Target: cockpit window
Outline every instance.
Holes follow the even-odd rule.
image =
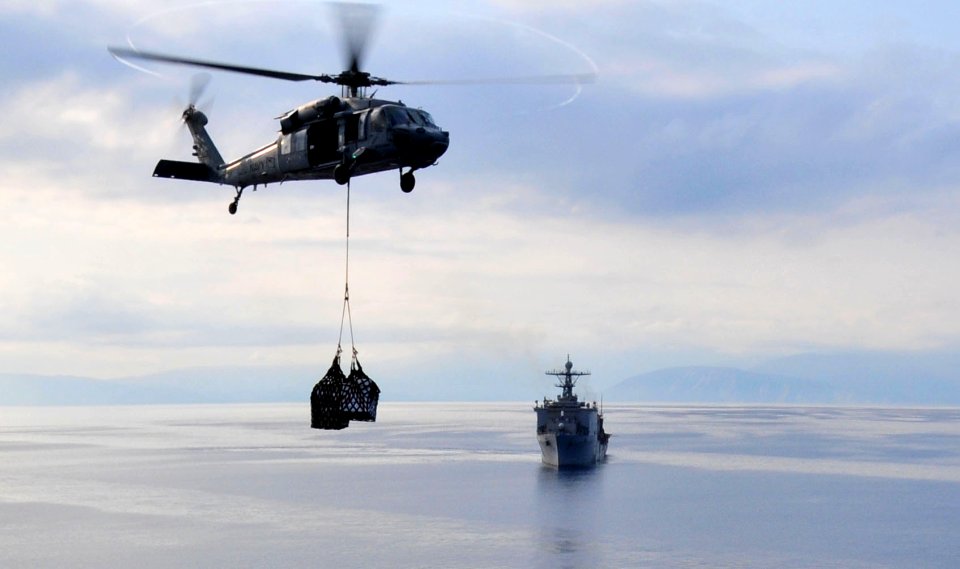
[[[390,126],[396,126],[406,124],[409,119],[404,109],[393,107],[388,107],[384,109]]]
[[[437,126],[433,122],[429,114],[424,111],[415,109],[406,109],[406,113],[409,118],[409,123],[426,127],[433,127]]]
[[[419,126],[437,128],[431,116],[427,112],[417,109],[413,109],[397,107],[387,107],[384,110],[391,126],[396,126],[409,124]]]
[[[411,110],[410,112],[414,114],[418,117],[418,124],[422,124],[422,125],[435,128],[436,126],[430,114],[425,111],[419,110]]]

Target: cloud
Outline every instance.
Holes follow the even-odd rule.
[[[491,128],[517,130],[529,136],[489,138],[482,147],[467,152],[495,156],[491,163],[547,181],[545,186],[572,199],[582,195],[640,215],[681,215],[697,212],[828,210],[864,196],[938,192],[957,177],[957,122],[954,102],[960,97],[955,57],[936,48],[905,44],[873,46],[857,55],[795,48],[742,21],[734,12],[702,3],[613,3],[578,13],[578,26],[570,25],[570,13],[529,8],[533,24],[576,44],[599,63],[600,81],[587,87],[578,102],[558,113],[493,122]],[[465,132],[466,145],[485,134]],[[437,115],[458,113],[453,108]]]
[[[590,215],[514,214],[509,205],[400,204],[368,195],[356,200],[351,293],[356,330],[367,351],[407,361],[424,353],[445,357],[500,353],[528,342],[531,346],[574,345],[593,352],[627,351],[636,346],[742,353],[782,353],[794,347],[823,348],[921,349],[945,346],[956,340],[953,324],[960,310],[952,296],[960,271],[949,259],[959,240],[953,201],[933,201],[924,211],[879,213],[868,204],[850,207],[843,221],[813,215],[749,216],[727,220],[731,227],[700,227],[693,217],[685,227],[644,225]],[[50,339],[105,343],[119,349],[199,348],[295,352],[297,362],[314,358],[318,347],[331,340],[339,322],[343,272],[342,245],[334,213],[290,219],[281,212],[295,204],[295,197],[278,194],[257,205],[260,223],[230,226],[234,219],[217,212],[222,222],[184,223],[174,232],[165,230],[179,214],[173,206],[131,222],[131,228],[107,230],[97,247],[106,258],[97,267],[81,261],[73,270],[89,279],[54,310],[37,315],[30,330],[50,330]],[[109,234],[125,234],[130,248],[110,243]],[[59,318],[65,320],[62,328],[50,326]]]
[[[138,150],[150,151],[160,138],[167,139],[166,133],[160,134],[157,128],[137,131],[136,137],[125,125],[130,117],[136,114],[129,104],[131,96],[114,86],[98,88],[84,83],[76,72],[68,72],[58,76],[22,84],[0,101],[5,114],[8,118],[0,128],[0,144],[12,149],[19,140],[22,152],[34,153],[38,149],[45,149],[62,157],[65,152],[87,156],[92,153],[124,149],[136,156]],[[131,144],[131,140],[137,140],[137,145]]]
[[[60,0],[31,1],[25,0],[13,0],[4,3],[3,11],[7,14],[20,14],[25,13],[40,16],[49,17],[55,15],[64,3]]]
[[[674,62],[651,57],[632,59],[628,61],[615,61],[604,67],[605,76],[624,84],[637,95],[686,99],[705,99],[734,94],[761,91],[776,91],[792,88],[812,82],[829,80],[837,77],[841,71],[838,66],[822,61],[781,62],[756,68],[731,71],[709,67],[704,69],[686,69],[677,66]]]
[[[591,97],[596,108],[611,109],[574,122],[590,125],[591,137],[578,141],[569,156],[580,154],[580,160],[566,163],[584,166],[583,175],[571,174],[572,185],[585,188],[589,196],[608,201],[637,214],[666,215],[699,212],[758,210],[763,211],[828,210],[852,199],[870,195],[923,194],[940,191],[960,174],[956,167],[958,125],[952,107],[944,104],[941,89],[956,92],[953,81],[940,78],[954,73],[952,65],[934,57],[898,62],[893,55],[876,56],[886,64],[883,80],[871,74],[878,61],[862,68],[847,66],[842,75],[783,89],[757,91],[751,88],[689,103],[664,97],[639,99],[615,95]],[[588,167],[602,161],[614,165],[602,170]],[[931,85],[930,89],[910,89],[905,85]]]

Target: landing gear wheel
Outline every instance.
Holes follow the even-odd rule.
[[[335,180],[337,184],[341,185],[345,185],[349,182],[350,178],[350,172],[349,167],[344,164],[338,164],[334,169],[333,175]]]
[[[416,181],[412,171],[407,173],[402,174],[400,178],[400,184],[401,190],[405,193],[410,193],[414,189]]]
[[[243,191],[243,187],[235,187],[236,196],[233,202],[228,206],[228,210],[231,215],[235,215],[238,208],[238,203],[242,196]],[[254,190],[256,190],[256,186],[254,186]]]

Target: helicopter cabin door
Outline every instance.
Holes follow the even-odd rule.
[[[307,134],[305,130],[300,130],[281,136],[279,140],[279,164],[282,171],[287,172],[295,171],[308,167]]]
[[[339,128],[336,120],[329,119],[320,121],[311,125],[306,129],[308,146],[308,160],[311,167],[340,161],[339,145]]]
[[[340,138],[340,143],[341,147],[350,148],[356,146],[359,141],[365,139],[365,133],[362,127],[362,119],[365,113],[353,113],[345,117],[341,123]]]

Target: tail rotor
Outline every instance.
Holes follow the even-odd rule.
[[[210,73],[204,72],[203,72],[192,75],[189,94],[189,106],[196,107],[209,86],[212,77]]]
[[[213,97],[203,98],[209,86],[212,78],[211,73],[203,72],[192,75],[190,82],[188,104],[184,110],[182,118],[185,120],[190,116],[197,114],[203,115],[211,109],[213,102]]]

